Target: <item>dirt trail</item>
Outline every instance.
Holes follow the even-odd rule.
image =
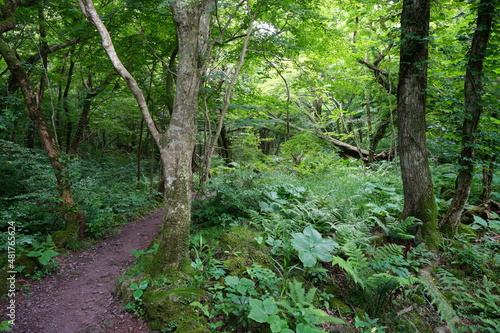
[[[28,290],[24,292],[18,292],[15,299],[17,304],[15,333],[123,333],[132,332],[136,333],[151,332],[144,323],[131,314],[124,311],[119,300],[115,299],[114,290],[116,280],[127,267],[131,265],[135,258],[129,251],[143,249],[149,245],[159,230],[163,213],[160,211],[120,227],[120,231],[116,234],[109,236],[99,243],[81,252],[57,259],[60,263],[58,272],[30,285]]]

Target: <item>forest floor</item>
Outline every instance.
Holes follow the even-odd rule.
[[[120,227],[115,234],[111,234],[101,241],[82,251],[71,253],[57,257],[59,264],[58,270],[53,274],[38,281],[17,281],[24,285],[16,296],[16,323],[13,332],[18,333],[121,333],[132,332],[136,333],[151,332],[143,321],[124,310],[120,300],[116,297],[114,290],[116,282],[125,269],[131,265],[136,258],[129,251],[144,249],[150,244],[158,232],[162,219],[162,211],[158,211],[147,216],[129,223]]]

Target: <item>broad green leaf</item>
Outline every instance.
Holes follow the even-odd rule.
[[[38,257],[42,256],[42,252],[40,251],[30,251],[32,252],[28,252],[26,255],[30,257]]]
[[[484,219],[478,216],[473,216],[474,220],[474,223],[476,223],[484,227],[488,227],[488,222]]]
[[[322,236],[311,224],[304,229],[303,234],[304,234],[313,240],[321,240],[322,238]]]
[[[315,255],[308,251],[302,251],[304,252],[299,252],[299,259],[301,260],[305,267],[312,267],[316,264],[317,260]]]
[[[136,300],[138,300],[143,294],[144,293],[143,290],[139,289],[138,289],[134,291],[133,295]]]
[[[248,318],[249,318],[256,321],[256,322],[263,323],[267,322],[268,315],[265,310],[263,303],[261,300],[254,299],[250,299],[249,301],[250,307],[250,312],[248,316]]]
[[[301,323],[297,325],[296,329],[296,333],[324,333],[322,332],[324,331],[319,329],[303,323]]]
[[[276,332],[284,332],[284,329],[288,329],[288,325],[286,321],[287,320],[282,319],[278,316],[277,315],[273,315],[267,318],[269,319],[267,321],[270,325],[271,330],[273,333]]]
[[[269,315],[275,315],[277,312],[278,308],[277,308],[275,300],[272,298],[267,298],[267,299],[263,301],[263,305],[265,312]]]
[[[310,245],[311,245],[309,241],[307,239],[301,238],[304,236],[301,234],[297,234],[299,235],[295,238],[291,240],[291,243],[294,248],[299,251],[309,251],[311,247]]]

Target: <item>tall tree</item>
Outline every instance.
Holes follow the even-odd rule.
[[[191,217],[192,179],[192,158],[197,133],[196,118],[198,107],[198,92],[201,84],[209,42],[209,31],[212,12],[215,4],[215,0],[187,1],[170,1],[170,7],[177,29],[178,48],[177,85],[171,117],[169,126],[165,132],[159,132],[150,113],[142,91],[133,77],[121,62],[115,50],[109,33],[97,13],[91,0],[79,0],[80,7],[87,18],[98,30],[103,41],[103,46],[118,73],[122,76],[135,96],[149,130],[159,148],[164,170],[165,189],[165,213],[161,230],[157,238],[159,247],[148,270],[151,275],[155,276],[177,268],[184,262],[189,243],[189,233]]]
[[[77,238],[80,225],[79,216],[75,210],[75,205],[72,194],[71,187],[67,174],[64,162],[62,161],[60,148],[46,120],[41,106],[44,89],[44,77],[40,80],[39,89],[35,88],[33,83],[16,53],[8,43],[2,38],[0,38],[0,53],[7,64],[9,70],[12,74],[21,89],[29,115],[41,139],[43,147],[48,156],[57,181],[57,185],[61,201],[61,205],[67,225],[66,231],[70,233],[62,234],[60,239],[56,239],[62,245],[73,241]],[[18,3],[17,1],[4,1],[0,6],[1,21],[0,24],[0,36],[16,27],[16,22],[14,14]]]
[[[401,37],[399,79],[397,94],[398,108],[398,136],[400,160],[404,193],[404,201],[403,218],[410,216],[420,219],[422,223],[419,234],[420,238],[426,242],[430,249],[436,249],[440,241],[441,236],[438,230],[437,211],[428,159],[426,140],[426,100],[427,78],[428,46],[430,11],[430,0],[404,0],[401,18]]]
[[[482,103],[483,85],[482,81],[483,73],[483,64],[485,59],[488,43],[492,30],[494,14],[497,6],[497,0],[480,0],[477,10],[477,19],[476,28],[473,35],[472,42],[467,58],[467,67],[465,76],[464,87],[465,108],[464,117],[461,133],[462,137],[462,147],[459,162],[460,167],[455,186],[455,194],[450,205],[449,209],[443,218],[440,223],[440,228],[445,232],[449,234],[454,234],[459,224],[461,215],[469,197],[472,184],[474,164],[476,137],[477,130],[482,111]]]

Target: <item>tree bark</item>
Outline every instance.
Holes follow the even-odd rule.
[[[438,230],[437,211],[428,159],[428,154],[426,144],[426,124],[425,120],[426,104],[427,72],[430,7],[430,0],[404,0],[401,18],[401,40],[399,78],[397,94],[398,106],[398,119],[399,131],[398,135],[400,160],[404,193],[404,206],[402,217],[414,216],[422,221],[422,225],[417,236],[426,243],[430,249],[435,250],[440,242],[441,236]]]
[[[474,165],[476,137],[477,130],[482,110],[482,87],[483,65],[489,38],[491,34],[495,9],[496,0],[481,0],[478,7],[477,16],[477,25],[472,39],[472,43],[469,53],[464,85],[465,109],[464,119],[462,127],[462,147],[459,162],[459,171],[455,185],[455,194],[453,198],[448,211],[441,221],[440,226],[441,230],[446,233],[452,235],[456,233],[462,213],[469,197],[472,184]]]
[[[489,159],[489,164],[483,166],[482,172],[483,176],[482,184],[483,186],[482,192],[480,196],[481,203],[485,203],[491,200],[492,190],[492,185],[495,166],[495,156],[490,156]]]

